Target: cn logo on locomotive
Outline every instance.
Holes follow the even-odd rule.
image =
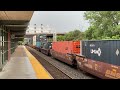
[[[99,47],[98,50],[91,49],[91,53],[94,54],[98,54],[99,57],[101,54],[101,49]]]

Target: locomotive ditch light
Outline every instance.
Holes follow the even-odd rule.
[[[50,47],[49,45],[49,49],[52,49],[51,45]]]

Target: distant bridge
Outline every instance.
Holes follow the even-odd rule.
[[[27,34],[23,37],[26,38],[30,38],[34,36],[35,35],[42,34],[46,34],[47,37],[53,37],[53,34],[52,33],[48,34],[50,33],[37,33],[35,34]],[[57,33],[58,37],[60,35],[65,35],[65,33]]]

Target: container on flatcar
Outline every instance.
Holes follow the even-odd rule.
[[[75,63],[77,62],[73,59],[73,55],[75,54],[79,54],[80,52],[80,41],[59,41],[57,42],[53,42],[52,45],[52,49],[50,50],[51,54],[53,57],[58,59],[62,61],[71,65],[77,64]]]
[[[84,69],[90,73],[95,75],[101,78],[120,78],[120,40],[97,40],[99,41],[95,40],[97,41],[82,41],[82,55],[86,57],[84,59],[79,57],[78,55],[76,58],[76,59],[78,63],[78,67],[82,68],[83,69]]]
[[[36,46],[36,35],[34,35],[33,38],[33,43],[32,47],[35,48]]]
[[[71,54],[75,53],[73,54],[79,54],[80,52],[80,42],[78,41],[61,41],[59,42],[53,42],[52,45],[52,49],[55,51],[66,54],[68,53]]]
[[[36,35],[34,35],[33,38],[33,46],[36,46]]]

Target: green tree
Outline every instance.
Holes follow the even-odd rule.
[[[69,41],[82,40],[84,37],[84,33],[79,30],[73,30],[75,31],[71,31],[65,35],[65,40],[68,41]]]
[[[73,31],[71,31],[66,34],[65,35],[65,39],[66,41],[70,41],[74,39],[73,36]]]
[[[85,38],[88,39],[101,39],[107,37],[112,38],[112,37],[117,35],[120,34],[120,27],[119,23],[120,19],[120,11],[88,11],[84,13],[84,16],[87,21],[88,19],[91,25],[85,33]]]
[[[61,36],[57,36],[57,41],[71,41],[82,40],[84,37],[84,32],[82,32],[79,30],[73,30],[75,31],[71,31],[67,33],[63,36],[59,35]]]
[[[61,36],[57,36],[57,41],[64,41],[65,40],[65,36],[59,35]]]

